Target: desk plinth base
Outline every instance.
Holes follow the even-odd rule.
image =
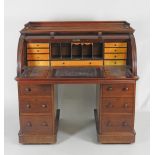
[[[97,115],[97,111],[98,110],[94,109],[94,112],[96,124],[97,133],[98,141],[99,143],[108,144],[127,144],[134,143],[135,141],[135,131],[131,132],[111,132],[99,133],[99,125]]]
[[[55,130],[55,134],[49,134],[51,133],[43,134],[25,134],[20,131],[19,132],[18,137],[19,135],[19,143],[26,144],[52,144],[56,143],[57,139],[57,134],[59,121],[60,111],[61,110],[57,109],[56,117]]]

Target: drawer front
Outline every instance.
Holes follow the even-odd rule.
[[[49,60],[49,54],[27,54],[27,60]]]
[[[103,98],[101,102],[101,113],[133,113],[134,98],[120,98],[116,97],[118,98]]]
[[[127,48],[104,48],[104,53],[126,53],[127,52]]]
[[[104,59],[126,59],[126,54],[104,54]]]
[[[28,61],[27,64],[28,62],[28,66],[49,66],[49,61]]]
[[[27,48],[49,48],[49,43],[27,43]]]
[[[109,43],[104,43],[104,47],[127,47],[127,42],[107,42]]]
[[[44,116],[40,115],[34,116],[28,115],[30,116],[20,116],[20,123],[21,131],[24,133],[35,133],[33,134],[40,133],[44,133],[51,132],[53,131],[52,124],[52,120],[51,116]]]
[[[49,53],[49,49],[27,49],[27,53]]]
[[[122,84],[122,83],[120,84],[107,84],[101,85],[101,96],[106,97],[134,97],[135,95],[134,84],[130,84],[126,83]]]
[[[104,65],[107,66],[113,66],[122,65],[126,65],[126,60],[104,60]]]
[[[28,97],[21,97],[20,100],[20,105],[19,103],[20,109],[20,113],[51,113],[52,109],[52,98],[50,97],[30,97],[32,98]]]
[[[96,61],[51,61],[51,66],[103,66],[103,60],[98,60]]]
[[[104,115],[101,120],[101,132],[123,132],[132,131],[133,129],[133,119],[132,115],[122,115],[122,114],[120,115],[116,114],[110,115],[106,114],[108,115]]]
[[[37,96],[35,95],[40,96],[51,96],[51,85],[47,84],[33,85],[29,85],[23,84],[25,85],[21,85],[19,86],[20,94],[21,95],[23,96],[28,95]]]

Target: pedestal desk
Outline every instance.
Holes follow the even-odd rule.
[[[90,21],[84,22],[30,22],[26,24],[24,28],[20,31],[21,33],[19,40],[17,56],[17,75],[16,79],[18,83],[19,105],[20,128],[19,135],[19,142],[25,144],[55,143],[57,138],[58,124],[60,111],[57,107],[57,84],[96,84],[96,107],[94,111],[97,131],[97,135],[99,143],[133,143],[135,140],[134,121],[135,111],[135,96],[137,75],[136,54],[136,46],[134,36],[134,29],[130,27],[129,23],[125,21]]]

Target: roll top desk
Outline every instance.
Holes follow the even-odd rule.
[[[20,126],[19,137],[19,142],[25,144],[55,143],[57,138],[58,123],[60,111],[57,107],[57,84],[96,84],[96,109],[94,110],[98,141],[101,143],[133,143],[135,140],[134,121],[135,111],[135,96],[137,75],[136,48],[135,40],[133,35],[134,31],[130,26],[130,24],[124,21],[98,21],[96,22],[30,22],[24,25],[26,26],[21,30],[21,34],[19,40],[17,56],[17,75],[16,79],[18,83],[19,105]]]

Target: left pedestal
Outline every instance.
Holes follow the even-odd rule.
[[[52,143],[56,143],[59,115],[60,111],[57,108],[57,89],[55,85],[47,84],[33,84],[29,82],[18,82],[19,102],[19,111],[20,125],[19,138],[19,142],[25,144],[37,144]]]

